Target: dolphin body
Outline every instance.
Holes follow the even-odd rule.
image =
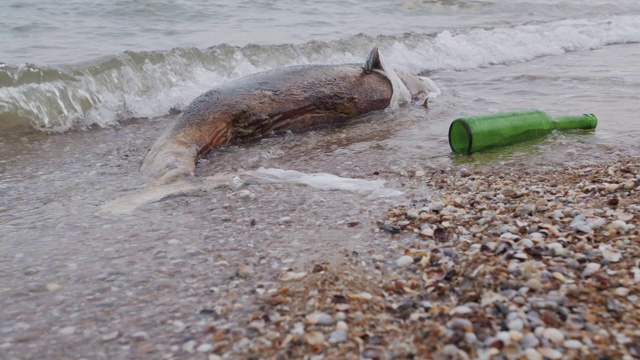
[[[153,145],[144,158],[141,167],[143,174],[155,180],[155,184],[167,184],[186,176],[194,175],[197,158],[211,149],[235,141],[260,137],[265,134],[306,129],[322,125],[341,124],[366,113],[387,108],[394,94],[391,77],[398,76],[413,100],[429,90],[429,86],[419,77],[400,71],[385,71],[377,47],[372,49],[363,66],[355,64],[337,65],[313,65],[291,66],[246,76],[213,89],[196,98],[183,112],[180,117]]]

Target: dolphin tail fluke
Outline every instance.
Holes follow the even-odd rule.
[[[198,151],[196,146],[179,141],[172,136],[171,131],[168,131],[156,141],[144,158],[140,168],[141,172],[146,176],[155,180],[153,184],[158,185],[171,183],[179,179],[195,175],[195,164]]]

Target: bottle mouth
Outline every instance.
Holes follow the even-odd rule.
[[[584,114],[585,119],[586,119],[588,124],[588,128],[593,129],[595,129],[597,126],[598,122],[597,117],[593,114]]]
[[[453,152],[460,154],[469,154],[471,149],[472,143],[472,139],[470,130],[468,126],[464,121],[460,119],[456,119],[451,123],[449,130],[449,144]]]

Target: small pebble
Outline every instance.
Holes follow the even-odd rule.
[[[443,203],[439,202],[434,202],[429,205],[428,209],[434,212],[439,212],[443,210],[445,206],[444,205]]]
[[[539,341],[537,337],[537,336],[532,333],[526,333],[522,338],[520,342],[522,347],[526,349],[527,348],[534,348],[538,346],[539,345]]]
[[[522,252],[519,252],[514,255],[513,254],[514,258],[521,260],[528,260],[529,258],[529,257],[526,253]]]
[[[532,348],[526,348],[524,352],[524,354],[527,360],[543,360],[543,357],[536,349]]]
[[[585,267],[582,273],[583,278],[584,277],[587,277],[592,275],[601,269],[601,265],[597,263],[588,263]]]
[[[338,329],[333,331],[329,334],[328,342],[331,343],[338,343],[343,342],[347,340],[347,331]]]
[[[623,287],[619,287],[615,289],[614,293],[618,296],[624,297],[628,295],[630,291],[629,290],[628,288]]]
[[[610,225],[611,228],[621,233],[625,233],[629,230],[628,226],[625,221],[619,220],[614,220]]]
[[[237,273],[239,277],[244,278],[250,277],[250,276],[254,274],[254,270],[253,267],[242,263],[241,263],[237,265]]]
[[[138,331],[140,332],[136,332],[131,335],[134,339],[145,340],[149,339],[149,334],[143,331]]]
[[[397,266],[401,267],[405,267],[410,265],[413,264],[413,257],[405,255],[401,257],[396,261]]]
[[[451,315],[457,315],[455,314],[462,315],[472,313],[472,309],[467,306],[458,306],[454,308],[448,313]]]
[[[582,347],[582,343],[580,341],[576,340],[566,340],[563,345],[564,345],[565,348],[572,349],[579,349]]]
[[[308,323],[312,325],[329,326],[334,325],[335,321],[332,316],[326,313],[320,312],[314,312],[314,313],[307,315],[305,319]]]
[[[524,324],[522,320],[518,318],[516,318],[508,323],[507,326],[510,330],[521,331],[523,330]]]
[[[117,331],[112,331],[114,332],[107,333],[103,335],[101,337],[103,341],[108,341],[116,339],[119,335],[119,332]]]
[[[320,332],[314,331],[310,331],[305,334],[305,340],[309,345],[313,346],[317,346],[321,345],[324,341],[324,335]]]
[[[514,330],[510,330],[509,332],[510,340],[514,343],[519,343],[521,340],[523,336],[524,335],[520,332],[522,331]]]
[[[47,290],[52,292],[60,289],[62,286],[58,284],[54,283],[50,283],[46,285]]]
[[[277,222],[279,225],[283,225],[289,223],[291,219],[289,216],[284,216],[280,218],[279,218]]]
[[[406,215],[407,219],[418,219],[420,215],[419,211],[416,209],[411,209],[407,211]]]
[[[281,281],[294,281],[303,279],[308,274],[305,272],[298,272],[286,271],[280,278]]]
[[[556,344],[561,344],[564,340],[565,337],[563,333],[559,330],[555,328],[546,328],[541,335]]]
[[[510,360],[513,360],[518,359],[521,357],[522,353],[519,347],[515,344],[508,344],[503,348],[502,352],[505,357]]]
[[[532,278],[531,278],[524,283],[524,286],[534,290],[541,290],[543,289],[543,285],[542,284],[538,279]]]
[[[552,360],[561,359],[563,354],[559,351],[551,348],[541,348],[543,349],[538,349],[539,353],[543,356]]]
[[[543,198],[539,198],[535,203],[535,206],[538,207],[543,207],[548,205],[548,204],[547,200]]]
[[[511,339],[511,337],[509,333],[505,331],[500,331],[494,336],[504,344],[506,344],[510,343]]]
[[[196,342],[193,340],[192,340],[185,342],[182,346],[182,350],[188,353],[194,353],[195,349]]]
[[[613,249],[611,245],[603,245],[599,247],[603,257],[610,262],[617,262],[621,260],[622,254],[614,249]]]
[[[64,335],[71,335],[75,333],[76,329],[76,328],[72,326],[67,326],[69,327],[65,327],[59,330],[59,334]]]

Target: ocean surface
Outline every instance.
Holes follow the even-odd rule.
[[[408,184],[408,177],[425,169],[483,166],[520,163],[546,171],[555,164],[587,164],[640,155],[640,3],[636,0],[483,0],[331,1],[77,0],[0,0],[0,253],[0,340],[0,352],[31,358],[72,357],[92,345],[90,324],[104,324],[104,319],[129,318],[153,328],[153,322],[134,303],[144,303],[164,314],[176,310],[145,289],[175,261],[182,261],[170,281],[181,282],[188,276],[213,282],[227,280],[208,260],[193,264],[211,246],[218,264],[262,252],[297,259],[286,266],[317,256],[331,257],[336,248],[365,248],[372,217],[380,217],[391,203],[438,196],[427,180],[421,186]],[[226,188],[150,204],[127,215],[104,214],[104,203],[144,190],[149,184],[138,171],[143,155],[160,134],[178,118],[176,114],[204,91],[246,75],[287,65],[361,63],[372,47],[377,45],[389,64],[432,79],[439,89],[426,110],[419,104],[371,114],[349,126],[270,138],[250,144],[231,145],[210,153],[199,161],[196,178],[263,167],[386,181],[385,186],[405,191],[406,199],[377,199],[342,191],[323,191],[295,185],[251,185],[243,196]],[[452,156],[446,139],[449,123],[459,116],[538,108],[553,115],[595,113],[600,121],[596,131],[556,133],[537,141],[468,157]],[[90,318],[104,309],[75,301],[93,295],[96,285],[113,278],[117,280],[105,290],[115,310],[97,319]],[[68,326],[83,330],[85,338],[66,344],[56,329]],[[66,290],[51,298],[42,286],[57,283]],[[353,228],[337,227],[348,220],[367,225]]]
[[[640,39],[640,6],[634,1],[458,1],[329,1],[320,3],[308,1],[241,1],[232,3],[212,1],[18,1],[2,0],[3,14],[0,18],[0,130],[23,125],[42,131],[57,132],[115,125],[131,118],[164,116],[173,108],[180,109],[201,93],[217,85],[251,73],[294,64],[330,64],[361,61],[372,46],[378,45],[394,65],[417,73],[430,74],[456,71],[473,72],[480,68],[508,66],[530,62],[541,57],[567,56],[573,52],[590,52],[605,49],[611,58],[620,58],[616,45],[637,43]],[[633,69],[610,63],[588,64],[572,78],[564,78],[562,73],[547,76],[549,81],[568,81],[587,86],[594,79],[605,82],[610,78],[609,87],[631,86],[632,79],[614,72]],[[539,79],[529,79],[531,89],[537,88]],[[590,109],[578,109],[567,104],[567,111],[585,111]]]

